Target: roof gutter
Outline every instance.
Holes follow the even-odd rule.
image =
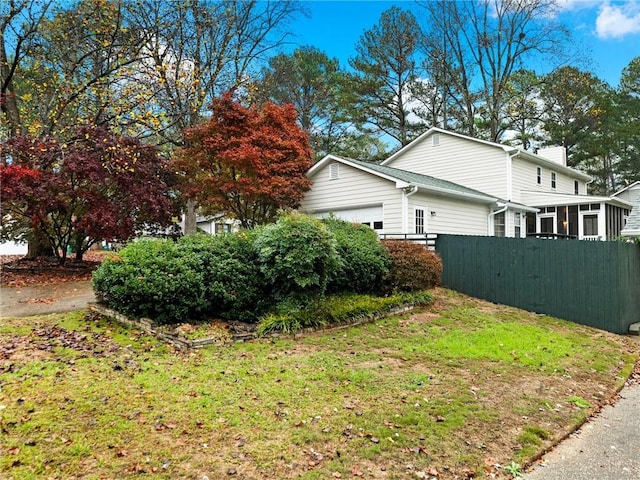
[[[421,185],[419,184],[414,187],[430,192],[436,193],[445,196],[474,200],[481,202],[488,203],[494,203],[499,200],[497,198],[488,196],[480,194],[476,194],[431,186]]]

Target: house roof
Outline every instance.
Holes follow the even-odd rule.
[[[635,199],[635,203],[627,219],[625,227],[621,232],[622,236],[630,236],[640,237],[640,195]]]
[[[540,207],[563,205],[576,205],[596,203],[605,203],[627,209],[631,208],[631,204],[624,200],[614,197],[601,196],[579,195],[557,193],[551,192],[529,191],[522,191],[523,198],[528,204]]]
[[[584,173],[548,159],[542,156],[510,146],[479,139],[436,127],[432,127],[424,133],[382,162],[382,165],[387,165],[391,163],[398,157],[404,154],[419,144],[433,133],[437,133],[451,136],[463,139],[499,149],[513,156],[541,165],[548,167],[557,171],[561,171],[581,180],[587,181],[592,180],[590,176]]]
[[[617,196],[628,190],[637,189],[635,188],[640,188],[640,181],[636,181],[614,193],[613,194],[612,196]]]

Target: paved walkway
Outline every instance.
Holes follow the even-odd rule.
[[[640,384],[633,383],[626,386],[620,393],[620,399],[613,405],[606,406],[592,419],[576,432],[543,457],[540,464],[535,467],[533,471],[523,477],[527,480],[640,480]]]
[[[65,282],[53,285],[21,287],[0,287],[0,317],[18,317],[71,311],[85,308],[88,302],[95,302],[95,296],[90,281],[79,281],[77,282]]]

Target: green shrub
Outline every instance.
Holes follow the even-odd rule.
[[[384,276],[388,273],[391,262],[386,249],[380,242],[375,231],[364,225],[344,221],[333,217],[321,220],[336,238],[338,253],[341,259],[341,265],[329,281],[328,291],[338,293],[343,292],[366,293],[379,293],[382,288]]]
[[[385,281],[386,288],[390,291],[401,291],[412,292],[432,288],[440,284],[442,269],[442,262],[436,253],[429,250],[422,244],[400,240],[384,240],[382,244],[386,247],[391,259],[391,266]]]
[[[278,301],[288,299],[302,304],[319,299],[325,292],[328,281],[341,264],[336,248],[336,241],[325,225],[318,220],[311,217],[293,213],[283,216],[275,224],[267,225],[255,233],[254,246],[257,253],[261,271],[270,285]]]
[[[256,321],[270,303],[270,293],[265,287],[265,280],[259,268],[257,256],[252,244],[252,239],[245,231],[237,234],[229,234],[213,236],[203,234],[191,235],[181,238],[178,243],[181,252],[195,255],[198,259],[206,287],[206,294],[210,304],[209,315],[244,321]]]
[[[256,322],[269,303],[269,293],[264,289],[265,281],[259,269],[256,256],[250,241],[245,234],[212,236],[198,234],[184,237],[177,242],[158,240],[145,240],[133,243],[121,250],[119,258],[105,261],[94,274],[93,285],[99,299],[118,311],[136,317],[149,317],[158,323],[176,323],[213,316]]]
[[[173,241],[159,240],[142,240],[130,244],[119,252],[119,257],[105,260],[93,275],[93,286],[99,299],[118,311],[127,315],[138,317],[149,317],[159,323],[172,323],[199,317],[210,307],[202,271],[198,267],[198,259],[196,255],[181,255],[177,246]]]

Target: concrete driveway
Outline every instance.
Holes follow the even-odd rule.
[[[66,282],[52,285],[19,287],[0,287],[0,317],[18,317],[71,311],[86,308],[88,302],[95,302],[95,296],[90,281],[79,281],[77,282]]]

